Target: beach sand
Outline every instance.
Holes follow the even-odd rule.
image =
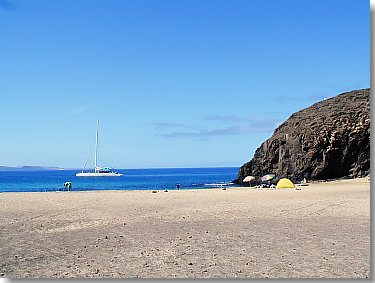
[[[113,277],[170,278],[364,278],[370,277],[370,178],[313,183],[301,190],[291,189],[262,189],[240,188],[193,190],[172,190],[168,192],[134,191],[58,192],[24,193],[0,193],[0,277],[15,278],[109,278]]]

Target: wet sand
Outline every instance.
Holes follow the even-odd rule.
[[[301,190],[289,189],[278,190],[239,188],[200,190],[172,190],[168,192],[134,191],[59,192],[27,193],[0,193],[0,277],[15,278],[135,278],[362,278],[370,277],[370,183],[368,178],[355,179],[311,184]]]

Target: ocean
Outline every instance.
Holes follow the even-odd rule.
[[[176,190],[176,184],[180,184],[180,189],[203,189],[219,187],[235,186],[231,182],[237,177],[238,167],[216,167],[214,168],[171,168],[149,169],[120,169],[115,171],[125,174],[121,177],[76,177],[77,170],[51,170],[29,171],[0,171],[0,192],[37,192],[58,191],[63,189],[64,182],[72,182],[72,191],[114,190]]]

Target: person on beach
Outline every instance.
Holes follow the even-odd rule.
[[[72,187],[72,183],[70,182],[65,182],[64,185],[64,192],[66,190],[70,191]]]
[[[176,189],[179,190],[180,188],[180,184],[178,182],[176,185]]]

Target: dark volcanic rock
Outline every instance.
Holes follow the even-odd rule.
[[[239,184],[247,175],[260,176],[273,172],[278,178],[287,177],[295,181],[305,178],[314,180],[333,179],[345,177],[351,178],[365,176],[370,173],[370,89],[364,89],[344,93],[332,98],[324,100],[293,114],[275,130],[271,138],[262,143],[256,151],[252,160],[240,168],[237,181]]]

